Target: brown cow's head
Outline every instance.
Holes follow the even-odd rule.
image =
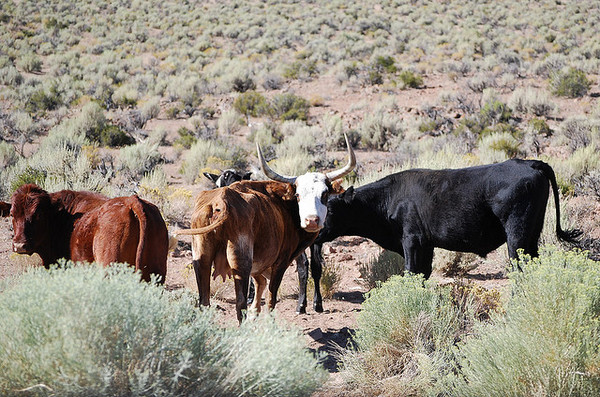
[[[30,255],[36,252],[36,248],[41,245],[46,244],[52,232],[51,227],[51,202],[49,194],[34,184],[27,184],[22,186],[16,190],[11,199],[11,212],[14,232],[13,243],[13,251],[17,253]]]
[[[349,158],[348,163],[341,169],[324,174],[325,173],[310,172],[300,176],[296,176],[292,177],[279,175],[268,166],[264,158],[260,147],[257,142],[258,157],[261,163],[261,167],[266,176],[274,180],[294,185],[296,198],[297,198],[300,218],[300,226],[308,232],[316,232],[323,228],[324,221],[327,214],[327,202],[328,198],[331,193],[337,193],[336,189],[331,185],[334,180],[342,178],[353,170],[356,164],[356,160],[355,155],[349,142],[347,136],[345,136]]]

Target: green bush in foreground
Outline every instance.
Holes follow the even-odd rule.
[[[587,253],[560,250],[549,245],[542,249],[539,259],[522,256],[518,262],[523,271],[511,273],[512,287],[508,302],[500,306],[500,296],[497,291],[457,284],[450,288],[437,286],[414,275],[392,277],[378,288],[370,292],[357,321],[356,348],[343,356],[344,376],[347,382],[347,395],[450,396],[600,396],[600,264],[587,258]]]
[[[553,248],[545,248],[538,259],[523,257],[519,262],[524,272],[516,272],[511,275],[514,285],[511,298],[506,308],[506,316],[493,318],[493,323],[482,325],[476,332],[477,336],[466,341],[465,345],[459,346],[461,375],[453,396],[532,396],[537,395],[570,396],[600,396],[600,279],[600,267],[598,263],[588,259],[585,253],[563,251]]]
[[[372,290],[364,304],[357,320],[358,328],[355,339],[357,347],[357,351],[347,353],[343,358],[344,374],[358,395],[384,395],[413,396],[441,394],[444,388],[441,381],[450,369],[453,358],[452,348],[464,322],[456,306],[452,304],[450,289],[435,289],[433,283],[424,281],[421,275],[409,274],[403,277],[393,276],[379,288]]]
[[[308,396],[323,382],[325,373],[317,367],[315,359],[304,347],[304,341],[297,332],[286,330],[268,316],[242,324],[240,328],[223,329],[215,324],[213,310],[198,310],[189,296],[173,294],[154,284],[142,283],[130,267],[118,265],[108,268],[92,265],[77,265],[67,264],[66,268],[50,270],[38,269],[28,272],[11,285],[0,285],[0,388],[2,396],[175,396],[200,395],[223,396],[252,396],[273,395]]]

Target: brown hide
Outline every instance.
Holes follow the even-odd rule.
[[[163,283],[166,273],[166,264],[168,241],[166,225],[157,207],[135,196],[110,199],[96,193],[65,190],[49,194],[35,185],[24,185],[13,194],[11,212],[14,230],[13,251],[26,254],[39,253],[46,267],[63,257],[75,261],[97,262],[106,265],[115,262],[127,262],[140,271],[144,280],[149,280],[152,273],[158,275]]]
[[[197,279],[201,305],[208,306],[210,293],[210,270],[214,263],[214,277],[233,276],[236,290],[236,305],[238,320],[242,321],[242,313],[247,307],[246,302],[250,275],[255,279],[257,286],[254,308],[259,312],[262,292],[269,278],[269,309],[275,308],[277,292],[285,271],[293,259],[312,243],[318,233],[309,233],[300,228],[298,210],[292,185],[270,181],[241,181],[227,187],[201,192],[197,197],[190,227],[200,229],[216,224],[214,230],[200,234],[194,234],[192,243],[194,267]]]

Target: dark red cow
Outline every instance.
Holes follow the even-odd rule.
[[[140,271],[143,279],[149,281],[152,274],[159,276],[160,283],[165,281],[169,239],[165,222],[156,206],[136,196],[121,197],[110,199],[97,193],[66,190],[53,193],[49,193],[35,185],[29,184],[21,187],[13,194],[10,206],[10,214],[13,218],[13,251],[22,254],[38,253],[47,267],[61,258],[77,261],[96,262],[106,265],[115,262],[127,262]]]

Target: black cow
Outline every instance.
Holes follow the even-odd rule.
[[[309,260],[303,251],[295,260],[297,267],[299,282],[299,291],[298,302],[296,312],[300,314],[306,313],[307,299],[306,295],[308,276]],[[243,174],[233,169],[228,169],[223,171],[219,175],[206,172],[203,173],[205,177],[213,182],[217,188],[231,185],[232,183],[243,180],[250,180],[253,173],[250,171]],[[310,262],[311,273],[316,285],[320,282],[322,271],[322,266],[320,262],[314,261]],[[314,310],[318,312],[323,312],[321,292],[318,285],[315,289]],[[254,284],[251,279],[249,289],[248,304],[253,303],[255,289]],[[321,246],[315,247],[311,244],[311,255],[320,255],[321,250]],[[314,251],[316,249],[319,251]]]
[[[558,191],[555,175],[551,167],[542,161],[512,159],[502,163],[458,169],[433,170],[423,169],[408,170],[387,176],[377,181],[355,189],[351,187],[341,194],[330,199],[325,224],[314,243],[311,267],[321,267],[320,244],[331,241],[340,236],[355,235],[368,238],[384,248],[398,253],[404,257],[406,270],[430,277],[434,247],[455,251],[472,252],[484,257],[490,252],[506,242],[510,259],[517,258],[517,250],[523,248],[525,255],[538,256],[538,241],[542,230],[550,186],[553,192],[556,211],[556,234],[562,241],[573,242],[581,234],[581,230],[562,230],[560,224],[560,209]],[[315,289],[319,285],[315,278]]]
[[[203,173],[205,177],[214,182],[217,188],[228,186],[235,182],[243,180],[250,180],[252,176],[252,172],[247,172],[243,174],[239,173],[234,169],[228,169],[223,171],[219,175],[206,172]]]

